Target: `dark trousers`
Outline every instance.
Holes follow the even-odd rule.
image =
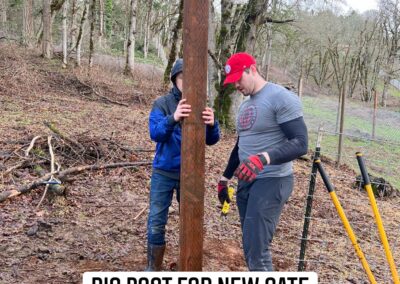
[[[150,204],[147,228],[147,234],[148,244],[157,245],[165,245],[165,227],[167,223],[168,217],[169,208],[172,202],[173,195],[174,189],[177,190],[177,199],[179,203],[179,189],[180,185],[179,181],[165,176],[158,173],[153,173],[151,178],[150,199]]]
[[[240,181],[238,186],[237,195],[237,203],[239,211],[242,230],[243,246],[246,263],[250,271],[273,271],[272,260],[270,250],[270,244],[272,240],[284,205],[293,191],[293,174],[285,177],[269,177],[257,179],[251,183],[244,182]]]

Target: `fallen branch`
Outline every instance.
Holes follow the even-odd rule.
[[[141,214],[142,216],[142,213],[146,210],[148,206],[146,205],[133,219],[133,220],[137,220],[140,216]]]
[[[101,98],[105,100],[110,103],[123,106],[129,107],[129,105],[127,104],[116,101],[114,101],[102,95],[98,92],[90,85],[85,83],[77,78],[77,79],[80,83],[88,88],[92,91],[92,93]]]
[[[85,150],[84,146],[80,143],[73,139],[68,137],[68,136],[63,133],[52,124],[53,123],[47,122],[45,121],[44,123],[52,132],[56,134],[63,139],[76,146],[80,149],[80,151],[84,152]]]
[[[284,24],[285,23],[293,22],[296,20],[292,19],[287,19],[281,20],[273,19],[269,17],[263,17],[265,18],[261,20],[262,25],[263,24],[267,22],[268,23]]]
[[[45,189],[41,198],[37,206],[36,205],[36,209],[38,209],[43,201],[45,196],[46,196],[46,195],[48,191],[48,187],[49,189],[50,184],[46,184]]]
[[[29,146],[25,151],[25,157],[28,157],[29,155],[30,150],[32,149],[37,139],[41,138],[41,136],[37,136],[33,138]]]
[[[110,103],[122,106],[129,107],[129,105],[127,104],[112,100],[104,96],[99,93],[93,88],[92,88],[95,95]]]
[[[12,172],[13,171],[17,169],[24,168],[30,166],[36,165],[43,164],[47,162],[46,160],[42,160],[35,162],[31,160],[28,160],[21,162],[11,167],[4,171],[3,175],[5,176]]]
[[[7,169],[3,174],[5,176],[7,175],[14,170],[22,167],[26,164],[26,161],[24,161],[22,162],[17,164]]]
[[[48,136],[48,143],[49,151],[51,158],[51,169],[50,173],[51,175],[50,179],[52,180],[54,179],[53,175],[56,171],[55,170],[55,158],[51,142],[52,136]],[[44,192],[41,199],[36,207],[36,209],[38,209],[43,201],[48,191],[50,184],[46,184]],[[58,171],[60,168],[59,166]]]
[[[102,139],[116,146],[122,150],[127,151],[130,153],[139,152],[155,152],[155,149],[151,149],[137,148],[132,148],[130,147],[116,142],[111,139],[107,138],[104,138]]]
[[[62,181],[64,179],[69,175],[76,174],[80,173],[84,171],[90,171],[106,169],[117,168],[123,167],[127,168],[140,166],[151,165],[151,162],[146,161],[144,162],[125,162],[108,164],[100,165],[94,165],[80,166],[74,167],[61,171],[57,171],[53,173],[49,173],[34,181],[28,184],[21,187],[17,190],[8,190],[0,193],[0,203],[10,198],[27,192],[38,187],[43,184],[50,179],[53,174],[58,176],[58,179]]]
[[[16,38],[4,36],[1,36],[0,39],[1,41],[2,39],[9,40],[18,41],[18,39]]]

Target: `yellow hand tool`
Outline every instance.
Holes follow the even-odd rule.
[[[221,214],[222,216],[226,216],[228,213],[230,209],[230,202],[229,204],[226,200],[223,205],[221,210]],[[230,200],[232,201],[235,189],[231,186],[229,186],[228,189],[228,195]]]
[[[361,152],[357,152],[356,155],[357,159],[364,182],[364,188],[366,189],[370,202],[376,222],[378,229],[379,234],[381,239],[389,266],[392,274],[393,280],[395,284],[400,284],[400,279],[396,267],[392,253],[390,248],[385,230],[383,224],[377,205],[377,203],[372,189],[371,184],[367,170]]]
[[[362,251],[355,234],[346,216],[338,198],[335,191],[333,186],[330,181],[328,176],[325,171],[319,159],[314,160],[314,162],[317,166],[319,172],[327,189],[336,208],[338,212],[340,218],[350,239],[366,273],[368,277],[371,284],[376,284],[377,282],[370,268],[363,252]]]

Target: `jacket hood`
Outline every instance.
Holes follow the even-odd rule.
[[[173,66],[171,70],[170,78],[173,84],[175,85],[175,81],[176,77],[179,73],[183,72],[183,59],[179,58],[181,59],[177,59]]]

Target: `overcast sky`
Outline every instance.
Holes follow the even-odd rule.
[[[375,9],[379,8],[377,6],[377,1],[375,0],[347,0],[347,2],[348,6],[349,6],[355,10],[356,10],[362,13],[363,12],[367,10]]]

